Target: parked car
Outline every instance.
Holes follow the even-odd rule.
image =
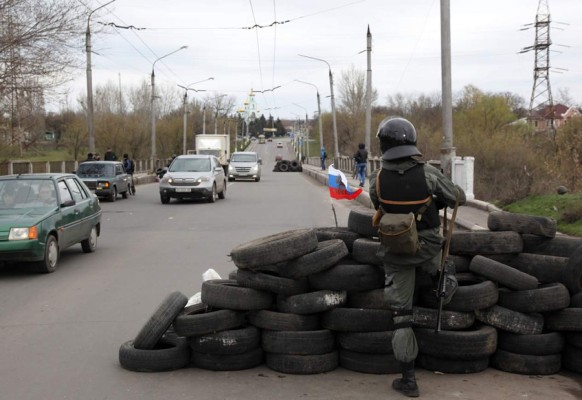
[[[283,143],[279,141],[276,146],[278,148],[283,148]]]
[[[4,176],[0,177],[0,261],[11,262],[32,262],[38,271],[48,273],[56,271],[61,250],[79,243],[86,254],[95,251],[101,226],[101,209],[98,199],[75,174],[50,174],[27,174]]]
[[[236,179],[253,179],[257,182],[259,182],[261,177],[261,167],[262,161],[256,152],[234,152],[229,160],[228,171],[228,180],[233,181]]]
[[[123,167],[122,162],[116,161],[88,161],[80,164],[75,173],[79,176],[88,188],[96,194],[100,198],[106,198],[114,203],[119,193],[123,198],[127,198],[130,193],[132,181],[131,180],[131,175],[127,174]]]
[[[159,189],[161,202],[164,204],[168,204],[172,198],[183,199],[187,198],[196,199],[206,199],[210,202],[215,202],[217,198],[225,199],[227,187],[226,177],[222,166],[217,157],[212,155],[182,155],[175,158],[168,168],[168,170],[160,181]]]

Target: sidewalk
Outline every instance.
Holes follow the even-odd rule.
[[[478,200],[467,200],[467,204],[459,207],[456,219],[456,224],[463,229],[472,231],[483,230],[488,230],[487,224],[488,214],[493,211],[498,210],[498,208],[491,204]],[[327,170],[322,170],[317,166],[302,164],[303,172],[311,177],[323,185],[327,186]],[[370,183],[366,181],[363,192],[358,196],[356,200],[366,207],[373,208],[368,192]],[[352,178],[351,174],[346,174],[351,188],[359,188],[359,180]],[[452,218],[452,210],[448,209],[448,218]]]

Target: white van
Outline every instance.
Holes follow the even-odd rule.
[[[236,179],[252,179],[257,182],[259,182],[261,177],[261,167],[262,161],[256,152],[246,152],[234,152],[229,160],[228,171],[228,181],[233,181]]]

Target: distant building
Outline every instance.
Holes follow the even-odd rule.
[[[582,116],[581,110],[574,106],[568,107],[562,104],[557,104],[552,107],[546,106],[532,111],[532,113],[529,117],[529,120],[533,125],[536,132],[545,132],[551,130],[553,120],[554,129],[560,129],[568,119]]]

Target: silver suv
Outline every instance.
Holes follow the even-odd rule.
[[[260,181],[261,175],[261,167],[262,161],[256,152],[234,152],[229,160],[228,171],[228,180],[233,181],[236,179],[253,179],[257,182]]]
[[[161,203],[168,204],[171,198],[184,199],[184,198],[201,199],[205,199],[211,202],[215,202],[217,198],[224,199],[226,195],[227,184],[224,170],[219,161],[215,156],[209,155],[181,155],[174,159],[161,179],[159,188]]]

